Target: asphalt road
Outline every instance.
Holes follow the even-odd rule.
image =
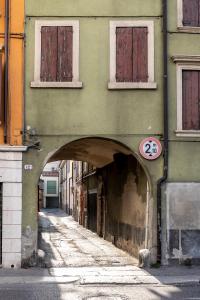
[[[18,285],[15,284],[11,285],[0,285],[0,300],[55,300],[59,299],[76,300],[127,300],[131,299],[138,300],[155,300],[159,299],[188,300],[195,300],[200,299],[200,286],[185,286],[181,287],[169,286],[149,287],[141,286],[107,286],[78,286],[69,284],[65,285],[48,284],[34,284]]]

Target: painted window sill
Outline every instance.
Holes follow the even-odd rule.
[[[185,26],[179,26],[178,29],[178,31],[186,33],[200,33],[200,27]]]
[[[109,82],[108,85],[108,89],[112,90],[125,89],[156,89],[157,87],[157,83],[153,82]]]
[[[4,145],[0,145],[0,151],[3,152],[26,152],[28,148],[27,146],[20,146]]]
[[[69,88],[76,89],[81,88],[83,87],[83,83],[78,81],[70,82],[46,82],[35,81],[31,82],[31,87],[34,88]]]
[[[176,130],[175,133],[177,137],[200,137],[200,130]]]

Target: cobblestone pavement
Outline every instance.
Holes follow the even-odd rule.
[[[39,248],[40,266],[49,268],[54,267],[68,267],[101,266],[120,266],[137,265],[137,260],[108,242],[101,238],[96,234],[84,228],[74,221],[72,217],[66,215],[63,211],[54,209],[40,211],[39,216]]]

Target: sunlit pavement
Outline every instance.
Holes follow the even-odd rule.
[[[200,299],[200,287],[196,286],[192,286],[188,287],[184,286],[180,287],[172,286],[141,286],[119,285],[108,285],[104,286],[100,285],[81,286],[73,284],[55,284],[34,283],[30,284],[10,284],[0,285],[0,299],[5,300],[77,300],[156,300],[161,299],[186,300],[195,300]]]
[[[147,284],[155,285],[164,284],[199,284],[200,272],[200,267],[194,267],[190,268],[181,266],[177,267],[164,267],[157,269],[149,268],[148,270],[144,270],[137,267],[137,260],[125,252],[117,248],[110,243],[99,237],[95,234],[81,226],[70,217],[60,210],[43,210],[40,214],[39,222],[41,235],[39,245],[42,250],[41,266],[49,269],[49,273],[52,277],[56,277],[57,283],[71,280],[81,285],[98,284],[132,284],[136,285]]]
[[[49,267],[70,267],[93,266],[116,266],[137,265],[137,260],[126,253],[115,247],[115,246],[101,238],[96,234],[82,227],[70,217],[60,210],[44,210],[40,212],[39,223],[40,236],[39,243],[39,248],[43,250],[45,254],[43,261],[44,266]]]
[[[62,211],[56,210],[47,211],[40,212],[40,229],[41,233],[40,240],[40,267],[19,270],[15,269],[0,269],[0,300],[65,300],[155,300],[159,299],[188,300],[195,300],[200,299],[200,287],[199,283],[200,273],[200,267],[185,267],[181,266],[165,267],[157,269],[151,268],[144,270],[137,267],[137,261],[126,253],[118,249],[110,243],[105,241],[86,229],[74,222],[72,218],[65,215]]]

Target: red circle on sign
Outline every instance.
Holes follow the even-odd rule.
[[[139,148],[140,153],[145,159],[150,160],[154,160],[158,158],[161,155],[162,151],[162,146],[160,142],[157,138],[152,137],[148,137],[141,141]]]

